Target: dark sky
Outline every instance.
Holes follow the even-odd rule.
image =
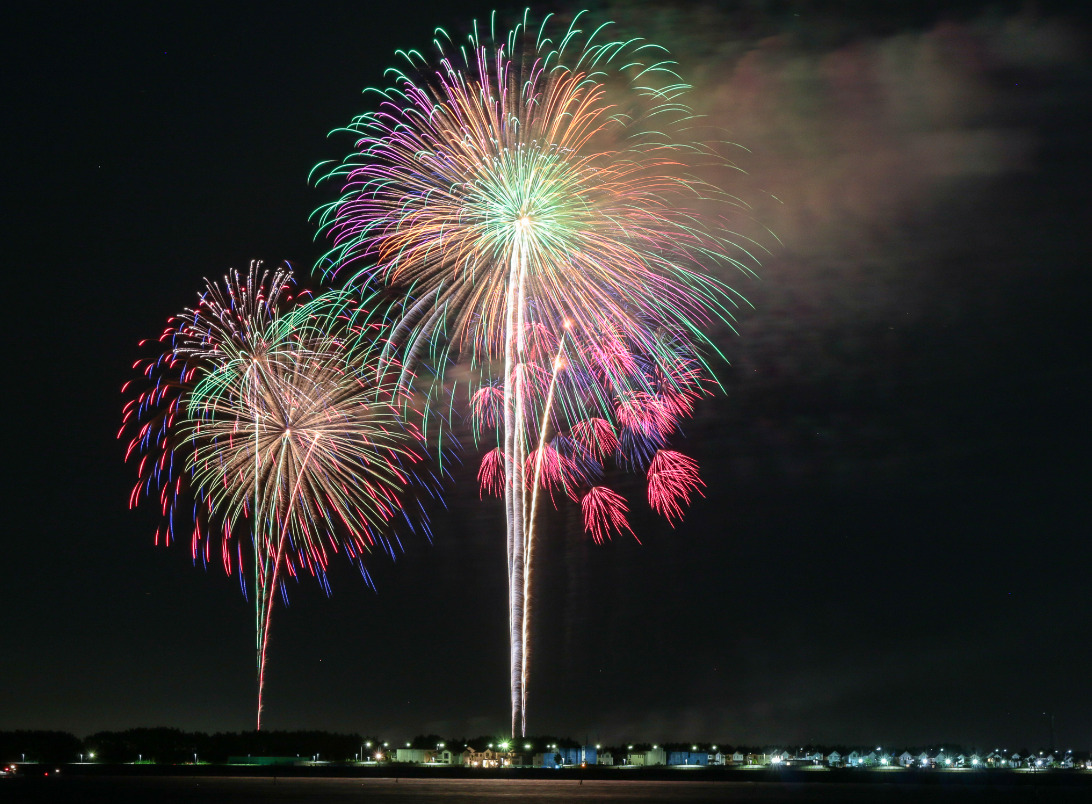
[[[965,4],[941,16],[933,5],[785,2],[720,11],[683,5],[613,5],[610,16],[671,47],[696,89],[692,101],[739,143],[743,176],[725,177],[772,231],[759,279],[727,277],[755,306],[716,339],[731,363],[718,371],[727,392],[704,402],[680,447],[700,460],[706,493],[674,531],[648,513],[636,483],[627,488],[643,545],[623,537],[599,548],[584,538],[574,509],[550,515],[541,547],[528,728],[604,741],[698,739],[737,743],[814,742],[1047,746],[1052,712],[1060,748],[1092,749],[1092,620],[1089,447],[1090,159],[1092,80],[1086,23],[1054,9]],[[253,616],[234,579],[192,565],[186,544],[154,548],[152,513],[126,509],[133,473],[115,436],[135,345],[195,299],[202,280],[259,257],[310,264],[319,252],[307,215],[333,192],[306,184],[312,165],[345,154],[349,141],[324,135],[368,108],[361,88],[380,84],[397,47],[427,48],[435,24],[462,30],[489,5],[423,2],[278,11],[275,4],[206,12],[154,3],[135,15],[89,5],[16,19],[4,48],[5,216],[8,274],[5,525],[0,536],[0,728],[114,729],[158,724],[210,731],[253,727]],[[399,562],[373,557],[374,594],[347,563],[332,572],[333,597],[304,582],[273,615],[265,723],[273,729],[312,728],[391,735],[502,733],[508,721],[505,555],[499,503],[478,501],[472,450],[434,517],[435,541],[409,540]]]

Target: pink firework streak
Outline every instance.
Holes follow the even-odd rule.
[[[613,383],[617,378],[631,376],[638,371],[635,357],[615,328],[608,323],[600,323],[603,334],[590,345],[593,358],[592,363],[599,378],[603,383]]]
[[[578,499],[576,488],[578,484],[579,471],[575,461],[571,457],[563,456],[552,444],[546,444],[540,449],[533,450],[525,463],[529,482],[533,484],[536,473],[538,474],[540,486],[549,492],[552,503],[557,504],[554,500],[554,490],[560,490],[575,501]]]
[[[570,432],[574,440],[596,459],[602,461],[616,450],[618,446],[618,441],[614,429],[609,422],[601,418],[588,418],[573,425]]]
[[[503,456],[499,448],[494,448],[483,455],[478,474],[478,479],[480,487],[480,497],[486,494],[499,497],[503,495],[505,478]]]
[[[681,520],[683,516],[682,505],[689,504],[691,493],[695,491],[700,495],[699,487],[704,485],[698,475],[698,465],[695,460],[679,452],[668,450],[659,450],[651,461],[648,471],[648,498],[650,506],[658,513],[663,516],[674,526],[673,517]]]
[[[665,409],[676,419],[688,418],[693,414],[695,402],[706,393],[702,386],[702,377],[700,368],[694,360],[679,359],[665,369],[661,369],[659,378],[660,394]]]
[[[487,384],[475,391],[470,401],[473,424],[476,428],[496,428],[502,416],[504,395],[502,386]]]
[[[621,495],[604,486],[594,486],[586,493],[581,501],[581,505],[586,529],[592,536],[593,540],[598,544],[610,539],[612,531],[620,535],[625,529],[640,543],[628,524],[626,516],[628,508],[624,499]]]
[[[675,417],[659,396],[643,392],[634,392],[626,395],[617,401],[616,414],[620,424],[646,436],[657,436],[666,437],[674,431],[676,424]]]
[[[556,352],[558,345],[557,336],[548,328],[540,322],[533,322],[524,327],[526,342],[524,355],[530,360],[547,361]]]

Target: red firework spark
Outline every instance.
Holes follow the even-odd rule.
[[[639,542],[629,525],[626,516],[628,509],[623,496],[604,486],[594,486],[586,493],[581,501],[581,506],[584,517],[586,531],[591,533],[593,540],[598,544],[610,539],[612,531],[619,534],[626,530]]]
[[[650,506],[658,513],[663,516],[674,526],[673,518],[683,519],[682,505],[689,504],[691,493],[696,491],[700,495],[699,487],[704,485],[698,475],[698,465],[695,460],[679,452],[659,449],[651,462],[648,471],[648,498]]]

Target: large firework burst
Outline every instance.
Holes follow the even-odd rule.
[[[258,692],[258,725],[260,729],[270,618],[277,589],[284,593],[285,577],[309,571],[329,591],[326,574],[332,553],[344,551],[368,578],[360,557],[377,544],[391,551],[385,533],[395,517],[402,517],[407,488],[415,484],[413,469],[420,459],[418,432],[399,415],[407,406],[394,383],[377,378],[371,339],[331,312],[346,307],[343,295],[323,296],[288,310],[288,270],[260,274],[254,264],[245,279],[232,272],[221,286],[210,282],[198,306],[173,319],[161,338],[167,351],[143,367],[152,384],[125,407],[125,422],[137,429],[128,454],[142,456],[132,502],[156,489],[167,520],[166,541],[170,541],[178,511],[192,488],[196,496],[191,543],[194,556],[208,561],[212,531],[219,531],[225,571],[235,562],[244,591],[243,552],[238,532],[248,530],[252,540]]]
[[[529,580],[538,486],[543,477],[555,487],[571,459],[546,439],[556,409],[601,440],[586,450],[602,449],[623,422],[624,459],[643,469],[652,462],[669,427],[663,411],[692,400],[674,373],[662,384],[638,362],[665,353],[664,328],[694,357],[690,370],[706,368],[697,346],[711,346],[705,332],[714,318],[729,321],[736,297],[709,270],[750,259],[724,227],[719,209],[735,200],[695,175],[701,163],[723,163],[716,151],[685,135],[695,120],[681,99],[686,90],[663,49],[642,40],[612,41],[606,25],[585,33],[576,21],[550,39],[546,23],[532,31],[525,16],[507,35],[475,32],[458,47],[445,34],[437,38],[438,56],[434,63],[411,51],[394,87],[384,90],[377,110],[358,117],[349,128],[357,139],[357,150],[325,176],[342,184],[342,197],[319,211],[321,228],[334,242],[323,263],[358,287],[387,286],[403,295],[392,311],[396,325],[384,357],[402,362],[407,371],[426,356],[440,369],[462,356],[484,377],[482,389],[471,389],[476,408],[500,425],[497,450],[482,468],[485,485],[503,489],[508,525],[512,717],[513,734],[525,730]],[[583,502],[589,530],[600,537],[625,519],[622,499],[599,491]],[[534,356],[542,349],[556,348],[557,361],[577,360],[586,379],[581,393],[557,394],[560,372]],[[662,483],[654,487],[684,501],[695,483]],[[680,510],[665,503],[663,513],[676,517]],[[522,470],[532,460],[532,477]]]

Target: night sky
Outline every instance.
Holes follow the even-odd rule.
[[[607,742],[681,739],[741,743],[962,744],[1048,747],[1053,713],[1057,748],[1092,749],[1092,649],[1089,300],[1092,289],[1089,26],[1050,3],[985,5],[832,3],[754,1],[729,11],[678,4],[608,4],[604,14],[671,48],[695,89],[691,103],[743,146],[725,186],[754,207],[740,225],[767,246],[758,278],[725,276],[754,306],[715,339],[729,361],[717,370],[726,392],[703,401],[679,446],[700,461],[706,492],[674,530],[649,512],[636,479],[626,488],[639,537],[596,546],[583,534],[575,506],[549,515],[541,540],[528,730]],[[325,134],[371,107],[361,89],[380,84],[397,48],[428,48],[434,25],[461,32],[492,6],[456,1],[276,10],[276,3],[202,13],[184,5],[123,13],[93,3],[13,20],[4,51],[4,210],[8,268],[5,523],[0,536],[0,729],[55,728],[79,733],[159,724],[210,732],[254,727],[253,613],[234,578],[192,564],[187,543],[154,547],[155,512],[126,508],[134,473],[115,434],[137,344],[194,301],[203,281],[256,258],[299,261],[303,286],[319,252],[308,216],[335,191],[307,185],[312,166],[345,155],[352,139]],[[509,723],[503,505],[478,499],[472,446],[433,513],[434,539],[409,538],[397,562],[373,555],[374,594],[348,562],[333,567],[329,599],[313,581],[290,588],[291,606],[274,609],[263,725],[389,734],[501,734]]]

